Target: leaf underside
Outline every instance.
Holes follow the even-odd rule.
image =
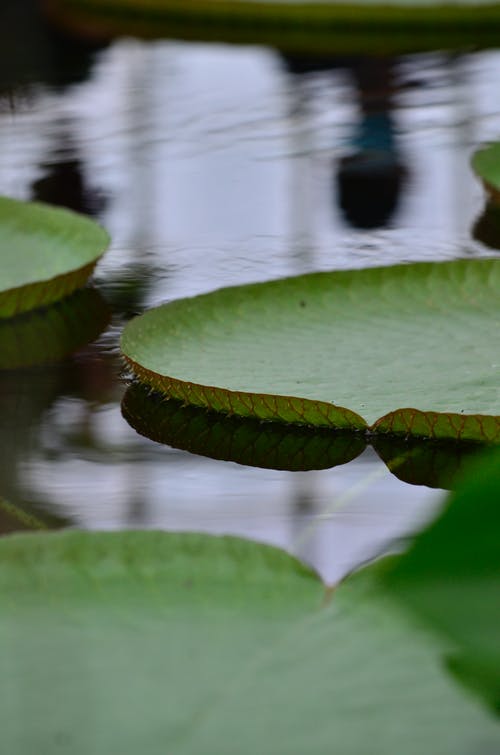
[[[398,0],[386,2],[306,2],[302,0],[188,0],[67,0],[45,0],[46,10],[56,22],[74,31],[109,37],[126,34],[147,37],[176,37],[208,40],[215,39],[243,43],[269,44],[287,50],[320,54],[408,52],[422,50],[469,46],[496,46],[497,30],[500,24],[500,5],[484,2],[436,3]]]
[[[270,547],[230,538],[168,533],[68,533],[10,537],[0,541],[0,635],[3,651],[0,716],[3,748],[10,753],[52,752],[63,745],[75,755],[103,752],[188,755],[271,752],[289,755],[337,751],[347,755],[369,752],[379,755],[463,754],[499,751],[500,728],[478,702],[458,687],[442,665],[443,647],[378,587],[382,564],[349,578],[330,598],[316,576],[289,556]]]
[[[109,237],[101,227],[89,219],[67,210],[37,203],[23,202],[0,196],[0,244],[2,252],[2,275],[0,283],[0,318],[8,318],[23,312],[47,305],[63,298],[84,285],[109,243]]]
[[[382,268],[313,274],[260,284],[230,288],[160,306],[129,322],[124,331],[121,343],[123,354],[138,379],[168,396],[189,404],[232,415],[336,429],[367,430],[382,434],[493,442],[500,441],[500,260],[461,260],[447,263],[423,263]]]

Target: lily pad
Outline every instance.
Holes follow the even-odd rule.
[[[496,450],[476,462],[436,522],[418,537],[410,550],[385,577],[386,584],[399,598],[455,643],[451,665],[460,678],[483,695],[496,711],[500,712],[500,562],[499,534],[500,530],[500,451]]]
[[[155,308],[126,324],[120,344],[128,364],[141,381],[177,400],[224,413],[290,423],[403,435],[497,442],[500,438],[500,260],[462,260],[445,263],[429,263],[315,274],[222,290]]]
[[[387,53],[469,46],[495,46],[498,40],[497,31],[500,24],[500,5],[482,0],[465,0],[449,3],[424,0],[366,0],[338,2],[326,0],[209,0],[83,0],[45,0],[44,7],[52,19],[70,30],[95,36],[133,35],[147,37],[177,37],[208,40],[212,39],[273,45],[290,50],[332,54],[347,53]]]
[[[334,751],[346,754],[404,755],[467,755],[500,750],[500,724],[446,672],[441,663],[443,645],[379,586],[386,563],[353,576],[333,592],[325,588],[313,572],[275,548],[231,538],[165,533],[67,533],[13,536],[0,541],[0,635],[4,654],[0,679],[2,742],[6,753],[54,752],[59,747],[77,755],[105,753],[164,755],[251,753],[321,754]]]
[[[14,369],[58,362],[97,338],[109,323],[110,313],[108,306],[96,289],[86,288],[75,292],[64,299],[49,306],[19,315],[7,320],[0,320],[0,370]]]
[[[2,263],[2,272],[0,282],[0,318],[5,318],[46,305],[63,298],[84,285],[109,243],[109,238],[106,231],[88,218],[64,209],[38,203],[27,203],[0,196],[0,239]]]

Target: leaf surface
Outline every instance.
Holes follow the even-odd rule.
[[[235,415],[300,424],[362,430],[368,426],[378,433],[494,442],[500,440],[500,260],[463,260],[446,263],[428,263],[317,274],[221,290],[198,297],[174,302],[153,309],[127,324],[120,343],[128,363],[141,381],[183,402]]]
[[[28,203],[0,196],[0,243],[2,264],[0,282],[0,318],[4,318],[45,305],[63,298],[76,289],[83,286],[110,242],[106,231],[88,218],[64,209],[38,203]]]
[[[74,755],[138,753],[187,755],[271,752],[286,755],[337,751],[347,755],[369,752],[378,755],[422,755],[472,755],[478,752],[496,752],[500,746],[500,726],[441,668],[441,646],[378,588],[380,565],[352,577],[330,596],[313,573],[279,550],[233,538],[157,533],[68,533],[10,537],[0,541],[0,636],[3,649],[0,716],[3,748],[11,754],[52,753],[63,746]]]

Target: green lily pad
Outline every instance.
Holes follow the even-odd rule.
[[[65,748],[74,755],[95,753],[205,755],[272,753],[293,754],[339,752],[345,754],[404,755],[467,755],[500,750],[500,725],[442,667],[443,646],[378,586],[386,565],[369,569],[350,578],[332,594],[309,569],[275,548],[230,538],[168,533],[70,533],[14,536],[0,541],[0,633],[3,655],[0,679],[2,742],[5,752],[21,755]]]
[[[365,0],[340,2],[296,0],[171,0],[45,0],[44,7],[54,21],[73,31],[101,36],[132,35],[147,37],[177,37],[208,40],[213,39],[274,45],[288,50],[330,54],[349,53],[387,53],[469,46],[496,46],[498,39],[497,31],[500,24],[500,4],[474,0],[448,3],[423,0]]]
[[[109,323],[110,313],[108,306],[100,294],[94,289],[86,288],[75,292],[66,298],[47,307],[28,312],[6,320],[0,320],[0,370],[14,369],[58,362],[97,338]]]
[[[500,550],[499,543],[500,521],[500,451],[496,450],[476,462],[436,522],[418,537],[409,552],[399,560],[395,568],[386,575],[385,584],[402,600],[455,643],[451,664],[458,676],[476,690],[480,691],[492,706],[500,712]]]
[[[229,414],[290,423],[403,435],[497,442],[500,438],[500,260],[462,260],[448,263],[428,263],[350,271],[312,274],[288,279],[226,289],[157,307],[126,324],[120,344],[125,358],[139,380],[179,401]]]
[[[37,203],[26,203],[0,196],[0,240],[2,264],[2,273],[0,281],[0,318],[5,318],[46,305],[63,298],[84,285],[109,243],[109,238],[106,231],[89,219],[67,210]]]

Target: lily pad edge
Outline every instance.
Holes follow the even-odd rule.
[[[474,441],[491,444],[500,443],[500,416],[472,415],[419,410],[409,407],[397,409],[378,419],[370,426],[361,415],[349,409],[318,400],[274,394],[261,394],[232,390],[185,381],[149,370],[125,354],[122,348],[122,355],[128,368],[139,381],[164,396],[167,401],[170,397],[183,403],[227,415],[297,425],[363,433],[370,438],[379,435],[399,437],[415,437],[444,440]]]

